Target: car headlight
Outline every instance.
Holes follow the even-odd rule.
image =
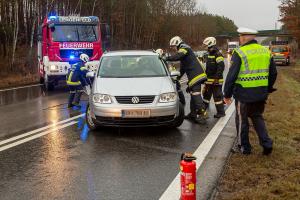
[[[55,65],[51,65],[50,68],[50,70],[55,71],[53,70],[57,70],[57,66]]]
[[[177,94],[174,92],[170,92],[172,93],[165,93],[160,95],[159,102],[161,103],[165,103],[172,102],[176,101],[177,97]]]
[[[103,104],[111,104],[112,102],[111,97],[109,95],[101,94],[94,94],[93,97],[93,102]]]

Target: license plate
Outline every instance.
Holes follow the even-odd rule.
[[[122,110],[122,117],[125,118],[149,118],[150,116],[150,110]]]

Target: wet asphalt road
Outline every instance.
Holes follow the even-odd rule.
[[[75,119],[76,123],[63,129],[57,130],[38,138],[2,151],[0,151],[0,199],[106,199],[136,199],[141,200],[158,199],[175,177],[179,171],[178,163],[182,152],[193,152],[199,146],[216,122],[211,116],[207,124],[203,125],[194,124],[185,120],[181,127],[171,130],[159,128],[120,129],[116,128],[104,128],[97,132],[89,132],[83,116]],[[0,141],[75,116],[85,112],[86,97],[82,98],[82,108],[78,110],[66,109],[66,101],[68,94],[63,88],[45,96],[29,101],[0,107]],[[212,110],[209,114],[214,115],[214,106],[211,106]],[[189,110],[189,105],[186,105],[186,114]]]

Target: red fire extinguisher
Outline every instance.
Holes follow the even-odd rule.
[[[193,160],[196,160],[196,157],[189,153],[185,153],[181,155],[180,169],[181,171],[181,200],[196,200],[196,162]]]

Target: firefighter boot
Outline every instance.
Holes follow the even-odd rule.
[[[196,119],[197,115],[196,113],[192,112],[189,113],[189,114],[184,117],[184,119],[191,120],[189,121],[194,121]]]
[[[206,123],[206,121],[208,118],[208,114],[206,110],[205,109],[201,109],[200,111],[199,109],[197,116],[195,120],[196,123],[202,124]]]
[[[214,118],[220,118],[225,116],[224,106],[223,103],[221,104],[217,104],[216,106],[217,112],[218,113],[214,115]]]

